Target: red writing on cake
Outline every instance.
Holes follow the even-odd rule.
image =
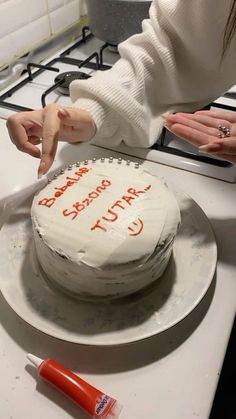
[[[111,181],[107,179],[102,179],[101,184],[97,186],[94,190],[89,193],[86,198],[79,202],[75,202],[72,206],[72,210],[64,209],[63,211],[63,215],[66,216],[71,216],[72,220],[74,220],[78,215],[78,214],[91,204],[94,200],[100,196],[101,192],[111,185]]]
[[[128,229],[131,233],[128,235],[132,236],[136,236],[140,234],[143,229],[144,225],[142,220],[139,217],[138,220],[133,222],[131,225],[136,226],[134,227],[129,226]]]
[[[72,176],[74,177],[67,176],[66,179],[66,184],[60,187],[56,187],[54,188],[55,192],[53,196],[48,198],[44,198],[38,202],[38,205],[42,205],[47,207],[50,208],[55,203],[57,199],[63,195],[68,188],[72,186],[82,178],[84,174],[85,174],[91,169],[89,169],[85,167],[80,167]]]
[[[106,223],[112,223],[118,220],[120,213],[126,210],[127,206],[132,206],[133,202],[141,195],[146,193],[151,187],[151,185],[149,185],[142,190],[138,190],[132,187],[127,189],[127,195],[124,195],[118,200],[107,210],[107,214],[98,219],[94,225],[89,230],[94,231],[98,229],[107,232]],[[139,228],[135,230],[131,227],[127,227],[131,231],[131,235],[136,235],[140,234],[143,229],[143,224],[142,220],[138,219],[139,223]],[[132,223],[138,227],[137,221]]]

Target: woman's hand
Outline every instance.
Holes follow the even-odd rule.
[[[54,160],[57,148],[58,140],[67,141],[71,143],[84,142],[90,140],[95,134],[95,125],[91,117],[87,111],[76,108],[63,108],[55,104],[51,104],[42,109],[33,111],[17,113],[9,117],[7,121],[7,126],[11,140],[19,150],[29,154],[34,157],[41,159],[38,171],[39,177],[47,173]],[[42,151],[37,147],[42,143]]]
[[[166,122],[164,126],[179,137],[191,143],[199,148],[199,151],[209,153],[228,161],[236,163],[236,112],[218,111],[198,111],[193,114],[183,113],[178,113],[171,115],[164,115],[163,117]],[[223,128],[229,129],[228,134]]]

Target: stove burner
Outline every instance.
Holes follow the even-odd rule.
[[[57,89],[60,93],[65,95],[69,95],[69,86],[72,81],[80,79],[81,80],[90,78],[91,76],[87,74],[80,71],[71,71],[67,72],[61,73],[54,79],[55,83],[62,82],[57,88]]]
[[[118,46],[117,45],[113,45],[109,44],[108,47],[108,49],[110,52],[118,54]]]

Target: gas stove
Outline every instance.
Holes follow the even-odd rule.
[[[95,38],[90,32],[88,27],[84,27],[80,38],[65,49],[61,50],[48,61],[40,63],[28,62],[23,75],[15,82],[0,92],[0,118],[6,118],[16,112],[37,109],[51,103],[55,103],[70,107],[69,86],[70,82],[75,79],[85,79],[93,76],[97,70],[105,71],[110,68],[119,58],[116,47],[103,42]],[[160,137],[150,149],[132,148],[128,147],[123,144],[111,150],[120,151],[125,154],[200,174],[233,183],[236,183],[236,166],[228,162],[201,153],[194,147],[178,138],[164,128]],[[218,99],[205,108],[210,109],[220,108],[226,110],[236,110],[236,101],[233,88],[226,96]]]
[[[0,381],[2,418],[15,417],[22,419],[30,416],[39,419],[43,416],[52,419],[78,417],[84,417],[76,405],[72,406],[37,383],[37,392],[32,381],[32,371],[25,365],[26,353],[30,352],[42,357],[52,357],[71,368],[86,380],[99,388],[103,386],[124,405],[122,418],[144,419],[148,407],[149,417],[157,418],[157,411],[160,418],[175,418],[188,419],[194,416],[209,418],[211,406],[224,358],[235,313],[235,208],[236,204],[235,185],[235,169],[233,165],[221,166],[197,160],[196,153],[185,143],[173,137],[165,130],[153,148],[147,150],[122,146],[118,148],[122,154],[87,143],[80,146],[61,143],[50,175],[74,159],[81,160],[111,156],[130,159],[143,158],[140,162],[149,171],[164,177],[168,184],[175,186],[191,196],[204,211],[213,228],[218,247],[217,273],[208,292],[187,317],[163,333],[137,343],[112,348],[77,345],[57,340],[33,328],[19,318],[0,295],[0,309],[1,373],[6,379]],[[0,177],[2,181],[0,191],[0,201],[30,187],[37,177],[38,161],[19,151],[10,143],[4,119],[14,112],[26,109],[40,108],[45,103],[55,102],[64,105],[71,104],[69,97],[63,94],[55,79],[59,74],[78,71],[91,76],[99,69],[109,68],[119,57],[112,49],[90,35],[86,29],[86,41],[82,37],[66,49],[61,50],[47,61],[39,63],[59,70],[49,70],[29,63],[27,72],[0,92]],[[214,106],[234,108],[235,99],[228,96],[226,104],[221,97]],[[8,241],[17,253],[21,251],[12,225],[12,235]],[[24,263],[22,267],[22,286],[28,276],[29,264]],[[79,60],[79,65],[96,51],[96,55],[85,65],[79,67],[77,62],[64,59]],[[44,305],[41,318],[48,315],[52,318],[53,312]],[[5,282],[15,271],[18,255],[9,274],[3,276]],[[18,222],[24,214],[20,209],[13,220]],[[194,154],[193,158],[181,156],[181,152]],[[56,314],[59,322],[64,329],[64,320]],[[10,252],[5,261],[13,260]],[[212,177],[223,179],[230,183],[218,181]],[[22,301],[16,300],[16,306],[20,307]],[[171,403],[165,403],[171,394]],[[203,173],[206,177],[189,172]],[[144,316],[144,331],[147,320]],[[191,207],[187,215],[191,218]],[[195,377],[189,381],[190,374]],[[203,273],[201,280],[206,281]]]

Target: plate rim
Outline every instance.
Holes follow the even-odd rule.
[[[78,334],[78,337],[70,336],[66,336],[62,329],[60,330],[56,329],[55,334],[50,321],[50,330],[47,331],[41,326],[36,325],[34,321],[32,323],[27,317],[27,315],[22,314],[18,309],[16,304],[10,303],[7,293],[7,285],[5,288],[1,281],[1,274],[0,277],[0,291],[4,299],[10,307],[17,315],[20,318],[32,327],[46,335],[57,339],[61,341],[76,344],[87,346],[96,346],[105,347],[126,345],[145,340],[164,332],[182,321],[197,307],[207,292],[215,276],[217,265],[217,246],[215,234],[211,224],[206,214],[200,206],[192,197],[176,187],[173,191],[175,195],[180,196],[182,198],[191,200],[198,209],[204,222],[208,225],[208,229],[212,239],[211,246],[211,251],[214,257],[214,262],[211,267],[207,284],[201,291],[190,308],[186,310],[186,312],[175,320],[168,323],[159,331],[152,331],[141,334],[118,341],[114,341],[104,342],[102,341],[104,333],[96,335],[96,342],[89,341],[87,336]],[[105,334],[109,334],[109,332],[105,332]],[[39,318],[42,322],[42,317]],[[175,247],[175,243],[173,247]]]

